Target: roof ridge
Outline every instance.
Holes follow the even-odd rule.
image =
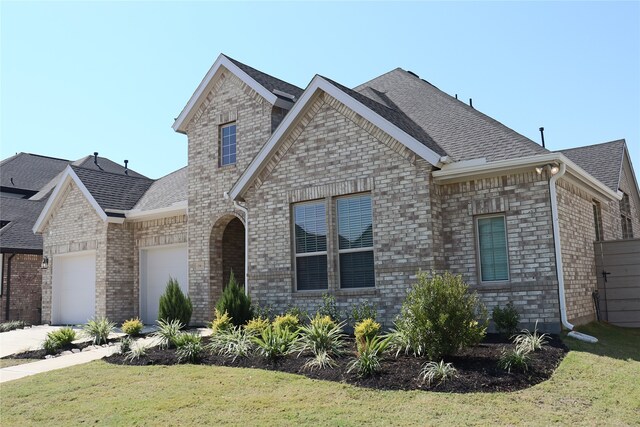
[[[157,180],[153,179],[143,176],[138,176],[128,175],[123,173],[119,173],[102,170],[97,170],[87,167],[75,165],[68,165],[73,169],[80,169],[88,171],[93,173],[108,174],[118,176],[126,177],[132,179],[140,179],[150,181],[155,181]]]
[[[624,138],[620,139],[599,143],[586,145],[557,150],[562,152],[567,151],[582,149],[590,147],[600,146],[604,145],[618,143],[622,143],[625,147],[626,145],[626,141]]]
[[[55,160],[65,161],[66,162],[71,162],[67,159],[60,158],[49,156],[43,155],[35,153],[29,153],[23,152],[19,154],[27,154],[29,155],[38,157],[43,158]]]
[[[368,84],[374,80],[375,80],[399,70],[406,71],[401,68],[401,67],[397,67],[393,69],[373,78],[353,88],[353,90],[358,91],[365,88],[366,87],[370,87]]]
[[[286,84],[289,85],[293,86],[301,91],[305,90],[301,88],[296,85],[265,72],[257,69],[253,67],[235,59],[223,53],[220,54],[225,57],[231,61],[237,64],[241,64],[243,66],[274,79]],[[293,95],[295,94],[290,94]]]

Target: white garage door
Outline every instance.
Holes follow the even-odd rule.
[[[146,324],[154,324],[158,318],[158,313],[160,296],[164,293],[168,281],[170,277],[176,279],[185,295],[188,293],[188,262],[187,249],[186,245],[180,245],[146,249],[141,250],[140,257],[140,297],[141,319]]]
[[[52,324],[83,324],[95,316],[95,296],[96,262],[95,251],[90,251],[75,254],[55,256],[53,260],[52,307]]]

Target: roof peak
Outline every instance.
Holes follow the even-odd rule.
[[[103,170],[98,170],[88,167],[72,164],[68,165],[74,170],[78,169],[81,170],[87,171],[91,173],[102,174],[107,174],[116,176],[120,176],[133,179],[140,179],[150,181],[154,181],[156,180],[143,176],[137,176]]]

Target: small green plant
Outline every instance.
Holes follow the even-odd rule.
[[[377,317],[377,306],[365,300],[357,304],[355,304],[352,306],[350,315],[353,326],[354,325],[366,319],[371,319],[375,321]]]
[[[108,338],[111,333],[115,328],[115,323],[111,322],[105,317],[100,317],[98,318],[89,320],[83,328],[83,334],[88,337],[91,338],[94,345],[98,345],[107,343]]]
[[[377,336],[381,328],[380,323],[375,322],[375,320],[370,318],[366,318],[356,324],[354,330],[356,341],[357,348],[359,352],[363,350],[366,344],[367,340],[370,340],[376,336]]]
[[[285,327],[277,327],[273,325],[263,331],[259,336],[251,337],[252,340],[257,347],[259,354],[271,360],[275,360],[279,357],[287,355],[294,351],[298,338],[297,333]]]
[[[303,370],[307,370],[322,369],[332,368],[337,366],[337,364],[333,358],[326,351],[322,351],[316,354],[303,365]]]
[[[190,333],[182,332],[175,338],[176,354],[179,362],[195,363],[200,360],[203,351],[202,338],[198,333]]]
[[[256,302],[252,302],[252,311],[254,318],[262,318],[266,319],[270,321],[272,319],[274,310],[270,305],[266,304],[260,304]]]
[[[130,336],[135,336],[139,334],[143,329],[144,325],[139,318],[132,318],[122,323],[121,328],[124,333]]]
[[[356,371],[358,376],[363,377],[367,377],[381,370],[381,359],[388,346],[390,341],[388,337],[375,336],[374,338],[367,340],[364,349],[358,353],[357,357],[349,363],[347,372]]]
[[[120,341],[120,353],[126,355],[131,349],[134,341],[133,340],[130,335],[125,335],[127,336],[122,337]]]
[[[495,307],[492,312],[492,319],[498,332],[506,337],[510,337],[516,333],[520,319],[520,315],[512,303],[508,302],[503,309],[498,306]]]
[[[403,327],[398,329],[391,329],[387,335],[390,340],[390,348],[394,350],[396,358],[401,352],[407,355],[411,353],[418,356],[424,354],[424,349],[420,341],[414,342],[413,339],[413,332],[414,328],[409,327],[409,321],[405,321]]]
[[[514,348],[516,349],[508,351],[504,350],[498,362],[498,367],[502,369],[507,370],[510,374],[512,370],[524,371],[528,371],[528,366],[530,359],[529,352],[523,349],[519,348]]]
[[[291,315],[296,317],[301,321],[308,318],[308,312],[305,310],[297,306],[289,306],[285,313],[287,315]]]
[[[300,324],[300,319],[296,315],[292,314],[284,314],[276,317],[273,322],[274,328],[281,329],[286,329],[295,334]]]
[[[76,332],[70,327],[65,327],[48,333],[47,336],[42,345],[47,354],[51,354],[56,353],[59,349],[72,343],[76,338]]]
[[[185,296],[181,289],[177,280],[173,278],[170,278],[167,284],[164,294],[160,296],[159,309],[159,319],[169,323],[177,319],[185,328],[189,324],[193,310],[191,301],[189,297]]]
[[[211,324],[211,328],[214,334],[227,330],[233,327],[232,319],[226,311],[222,312],[217,308],[214,311],[214,319]]]
[[[303,326],[299,329],[300,337],[296,344],[295,349],[300,355],[305,351],[311,351],[315,357],[305,364],[305,368],[312,368],[316,367],[321,368],[334,365],[332,358],[343,354],[345,336],[342,331],[344,323],[337,324],[328,316],[322,316],[318,314],[310,320],[310,324]]]
[[[335,296],[327,293],[322,294],[322,304],[316,313],[322,316],[328,316],[332,319],[337,322],[340,320],[340,313],[337,307]]]
[[[139,360],[141,358],[146,356],[148,348],[147,346],[139,343],[132,346],[125,356],[125,361],[131,362]]]
[[[244,293],[244,288],[237,284],[233,271],[231,271],[229,282],[224,289],[221,297],[216,304],[216,308],[222,313],[227,312],[231,318],[234,325],[239,326],[244,324],[252,318],[253,318],[251,303],[251,298]]]
[[[15,321],[11,321],[0,323],[0,333],[2,332],[6,332],[17,329],[24,328],[26,325],[24,321],[18,320],[13,320]]]
[[[252,336],[260,335],[262,332],[264,330],[270,326],[270,322],[267,318],[259,317],[255,317],[248,322],[244,327],[245,332],[249,335],[254,335]]]
[[[429,386],[435,382],[439,383],[443,383],[450,379],[454,378],[457,374],[457,371],[451,363],[446,363],[442,360],[439,362],[428,362],[423,365],[420,374],[420,379]]]
[[[517,348],[527,352],[534,352],[542,349],[548,342],[548,334],[544,333],[539,335],[537,328],[537,320],[536,322],[533,334],[527,329],[522,330],[519,334],[515,336],[513,340]]]
[[[176,346],[176,341],[181,332],[180,331],[184,326],[179,320],[175,319],[171,321],[158,320],[158,330],[151,336],[156,339],[158,343],[161,348],[171,348]]]
[[[217,334],[212,335],[207,348],[211,353],[231,358],[235,361],[236,357],[247,357],[252,353],[255,347],[252,338],[259,334],[255,332],[249,333],[246,329],[236,326],[221,331]],[[271,326],[267,323],[267,328]]]

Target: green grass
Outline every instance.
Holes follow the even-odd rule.
[[[3,368],[34,362],[41,360],[42,359],[14,359],[8,358],[10,359],[0,359],[0,369]]]
[[[600,325],[592,325],[581,330],[599,337],[600,344],[590,345],[567,339],[567,343],[572,349],[551,379],[532,388],[515,393],[473,394],[458,395],[415,391],[407,392],[366,390],[343,384],[311,380],[301,376],[257,370],[186,365],[167,367],[120,367],[99,361],[69,369],[55,371],[3,384],[0,405],[0,422],[3,426],[88,424],[125,425],[189,425],[193,424],[276,425],[394,425],[526,424],[545,425],[558,422],[564,425],[637,425],[640,418],[640,330],[628,330]]]

